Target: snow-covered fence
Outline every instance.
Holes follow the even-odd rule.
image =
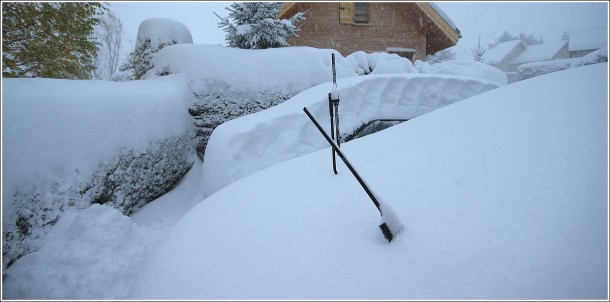
[[[96,203],[111,205],[127,215],[170,190],[190,168],[194,160],[194,152],[191,141],[192,127],[187,111],[189,92],[187,85],[175,76],[160,79],[119,83],[103,81],[72,81],[48,79],[3,79],[3,139],[4,143],[2,212],[3,234],[3,269],[12,264],[15,260],[39,247],[44,237],[65,211],[70,209],[79,210]]]

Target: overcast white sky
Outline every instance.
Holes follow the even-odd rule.
[[[480,35],[482,45],[486,46],[491,43],[506,30],[515,35],[521,32],[543,38],[544,42],[559,41],[564,30],[597,26],[608,26],[608,3],[604,1],[590,2],[459,2],[447,1],[436,3],[453,21],[461,31],[462,37],[454,49],[457,55],[457,59],[472,60],[471,49],[476,47]],[[214,15],[214,11],[221,16],[227,16],[228,12],[225,8],[233,2],[197,2],[193,1],[179,2],[119,2],[111,2],[110,8],[118,14],[124,26],[126,37],[126,53],[134,47],[139,23],[147,18],[158,17],[170,18],[181,22],[189,28],[193,37],[194,44],[224,44],[224,31],[218,27],[218,18]]]

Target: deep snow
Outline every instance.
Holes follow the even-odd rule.
[[[346,168],[340,165],[340,174],[336,176],[331,172],[328,148],[271,167],[246,177],[224,188],[197,205],[179,221],[160,244],[137,280],[130,297],[144,299],[606,299],[608,291],[608,197],[607,62],[549,74],[496,89],[418,117],[408,122],[342,145],[350,160],[384,199],[395,209],[406,228],[395,242],[388,245],[377,228],[379,214]]]
[[[24,257],[8,270],[8,275],[3,284],[3,298],[18,299],[125,299],[134,282],[155,246],[159,244],[165,234],[186,212],[203,199],[200,188],[201,176],[201,162],[197,161],[179,184],[170,192],[152,202],[130,217],[125,216],[115,209],[108,206],[94,205],[82,212],[68,211],[48,235],[41,249]]]
[[[190,168],[193,162],[191,142],[192,122],[187,112],[189,104],[190,90],[182,75],[173,75],[163,78],[119,83],[107,81],[79,81],[52,79],[3,79],[2,102],[3,108],[2,131],[2,199],[3,269],[22,256],[39,248],[43,239],[65,210],[82,210],[94,203],[108,204],[127,214],[170,190]]]
[[[208,196],[230,183],[245,176],[272,165],[327,147],[327,142],[319,140],[319,134],[311,125],[309,120],[303,113],[302,106],[309,106],[311,112],[320,116],[319,121],[324,129],[329,129],[328,106],[328,93],[334,89],[331,82],[318,85],[302,92],[285,102],[263,111],[224,123],[215,129],[207,145],[203,168],[203,186],[205,195]],[[385,74],[339,79],[335,93],[340,96],[340,123],[341,137],[345,138],[366,122],[376,119],[410,119],[478,94],[499,87],[496,83],[482,79],[436,74]]]
[[[608,290],[607,117],[607,63],[570,69],[503,87],[423,115],[401,125],[342,145],[349,158],[380,197],[396,211],[405,228],[396,241],[388,245],[379,231],[379,213],[343,165],[338,176],[331,173],[329,148],[270,167],[241,179],[202,201],[201,163],[197,163],[176,188],[129,218],[109,207],[96,205],[79,213],[68,212],[54,228],[40,250],[21,259],[3,273],[3,298],[58,299],[192,298],[197,299],[231,298],[410,299],[589,299],[606,299]],[[118,137],[132,138],[128,127]],[[133,85],[152,86],[150,79]],[[379,101],[380,95],[373,95],[370,101]]]
[[[19,184],[31,180],[33,171],[43,179],[53,179],[78,169],[81,177],[85,179],[93,173],[100,159],[106,159],[116,154],[122,146],[142,150],[152,141],[176,135],[183,135],[191,129],[191,124],[186,113],[189,103],[189,88],[179,74],[170,77],[154,79],[147,81],[116,82],[104,81],[80,81],[49,79],[3,79],[3,171],[9,178],[3,179],[3,187],[8,188],[16,188]],[[10,206],[12,190],[3,190],[3,206]],[[63,174],[57,170],[64,170]]]

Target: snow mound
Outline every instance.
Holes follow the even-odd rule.
[[[432,72],[443,74],[458,75],[469,76],[488,80],[499,84],[500,85],[505,85],[508,83],[506,74],[497,68],[486,64],[474,61],[469,61],[452,60],[431,65],[433,66]]]
[[[363,51],[357,51],[347,56],[346,58],[354,67],[357,73],[361,75],[372,73],[382,74],[385,73],[407,73],[416,72],[411,61],[396,54],[382,53],[366,53]]]
[[[272,91],[277,93],[294,95],[299,92],[321,83],[332,81],[331,53],[335,53],[337,78],[357,76],[352,65],[335,50],[306,47],[293,47],[252,50],[230,48],[214,45],[173,45],[161,49],[156,55],[153,62],[155,67],[147,76],[155,76],[150,73],[161,74],[168,73],[184,73],[194,83],[199,83],[203,80],[225,83],[232,89],[241,91],[258,93],[264,91]]]
[[[150,39],[152,49],[159,49],[160,45],[175,44],[192,44],[193,42],[192,36],[188,28],[183,24],[175,20],[166,18],[150,18],[141,22],[138,29],[136,44],[136,50],[147,40]]]
[[[208,196],[230,183],[254,172],[277,163],[326,147],[327,144],[303,113],[302,108],[306,105],[325,129],[329,129],[328,108],[328,94],[332,89],[332,83],[325,83],[307,90],[283,103],[263,111],[226,122],[215,129],[209,140],[204,158],[203,173],[204,193]],[[353,133],[361,125],[375,119],[411,119],[447,105],[498,87],[495,83],[478,79],[444,75],[424,74],[393,74],[389,75],[372,75],[338,80],[338,93],[340,97],[340,129],[343,137]]]
[[[379,213],[347,169],[339,163],[339,175],[332,174],[329,148],[276,165],[229,185],[196,206],[179,221],[160,244],[128,297],[142,299],[210,300],[234,299],[413,300],[478,299],[571,300],[606,299],[608,291],[608,157],[607,63],[561,71],[494,89],[378,133],[342,145],[342,149],[370,185],[390,204],[405,227],[395,242],[387,243],[377,227]],[[306,146],[310,141],[293,130],[291,134],[281,133],[277,137],[291,136]],[[301,133],[315,127],[304,124]]]
[[[146,262],[151,251],[149,246],[157,244],[162,234],[153,226],[144,226],[133,223],[130,218],[125,216],[113,208],[101,205],[93,205],[82,212],[67,211],[48,235],[41,249],[23,257],[7,270],[8,275],[3,284],[3,299],[118,299],[126,297],[131,287],[130,285]]]

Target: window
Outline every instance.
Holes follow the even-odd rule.
[[[357,128],[351,135],[347,135],[344,139],[344,143],[373,133],[375,133],[385,129],[401,123],[407,121],[407,119],[375,119],[364,124]]]
[[[364,23],[368,23],[368,20],[367,7],[366,3],[361,2],[357,2],[355,3],[354,4],[354,23],[358,23],[360,24]]]
[[[368,11],[367,13],[368,5],[363,2],[339,2],[340,18],[340,24],[368,24]]]

